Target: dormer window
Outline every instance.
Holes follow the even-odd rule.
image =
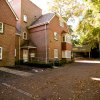
[[[60,20],[60,26],[63,27],[64,27],[64,22]]]
[[[24,15],[23,17],[23,21],[26,22],[27,22],[28,19],[27,16],[28,15]]]
[[[25,31],[23,34],[23,39],[26,40],[27,40],[27,33]]]
[[[0,33],[3,33],[3,24],[4,23],[0,22]]]

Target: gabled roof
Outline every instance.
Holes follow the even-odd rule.
[[[29,29],[32,28],[42,25],[49,23],[51,20],[55,15],[54,13],[48,13],[46,14],[45,14],[41,16],[29,26]]]
[[[10,9],[14,15],[16,19],[17,20],[18,20],[18,16],[17,15],[8,1],[9,0],[5,0],[8,5]]]

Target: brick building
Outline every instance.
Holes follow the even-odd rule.
[[[46,14],[42,15],[42,11],[39,7],[34,4],[29,0],[12,0],[10,3],[10,4],[5,0],[1,0],[0,3],[0,12],[4,12],[6,13],[0,13],[0,26],[1,24],[0,31],[3,23],[4,28],[3,32],[0,33],[0,66],[9,66],[14,65],[14,62],[17,61],[22,60],[25,62],[32,62],[35,60],[44,62],[48,63],[46,62],[57,59],[60,60],[63,58],[64,59],[71,59],[71,44],[70,37],[66,23],[61,17],[55,14],[51,13]],[[7,18],[6,17],[6,16],[11,16]],[[18,20],[16,21],[17,18]]]
[[[15,40],[16,24],[16,20],[18,20],[18,18],[14,11],[10,5],[7,1],[8,0],[0,0],[0,66],[10,66],[14,65],[15,61]]]
[[[61,60],[62,58],[65,59],[70,59],[71,57],[71,40],[66,23],[61,17],[53,13],[48,13],[46,14],[45,14],[40,17],[34,22],[33,22],[29,28],[30,36],[31,41],[35,44],[37,48],[37,52],[36,57],[37,57],[39,61],[44,61],[46,62],[51,61],[56,59]]]
[[[30,55],[30,54],[35,53],[36,49],[36,45],[35,47],[34,43],[31,42],[30,38],[30,34],[27,28],[30,24],[42,15],[42,10],[37,6],[29,0],[12,0],[10,3],[12,7],[16,13],[19,19],[16,26],[17,30],[16,39],[15,45],[16,43],[16,61],[20,60],[24,60],[25,62],[29,61],[30,58],[31,60]]]

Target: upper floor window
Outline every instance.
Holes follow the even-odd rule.
[[[0,60],[2,60],[2,47],[0,47]]]
[[[64,42],[71,43],[71,36],[68,34],[63,34],[62,37],[62,42]]]
[[[3,24],[4,23],[0,22],[0,33],[3,33]]]
[[[63,27],[64,27],[64,22],[60,20],[60,26]]]
[[[54,32],[54,39],[57,40],[58,40],[58,33],[56,32]]]
[[[27,22],[28,19],[27,16],[28,15],[24,15],[23,17],[23,21],[26,22]]]
[[[67,43],[71,43],[71,36],[70,35],[66,35],[66,41]]]
[[[66,42],[66,38],[64,34],[62,37],[62,42]]]
[[[24,32],[23,35],[23,39],[27,40],[27,33]]]

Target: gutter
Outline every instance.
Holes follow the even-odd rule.
[[[45,61],[47,65],[48,61],[48,46],[47,48],[48,44],[47,41],[48,43],[48,37],[47,32],[46,28],[47,30],[47,25],[45,23],[45,45],[46,49],[45,47],[46,53],[46,57]]]

